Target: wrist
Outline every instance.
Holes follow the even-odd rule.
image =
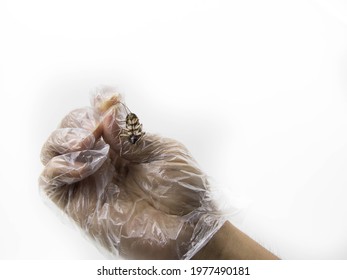
[[[199,260],[215,259],[216,260],[230,259],[241,260],[252,260],[259,259],[274,260],[279,258],[273,254],[238,229],[227,220],[222,226],[202,249],[194,255],[192,259]]]

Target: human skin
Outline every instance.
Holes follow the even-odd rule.
[[[279,258],[256,242],[228,221],[227,221],[211,239],[192,259],[199,260],[278,260]]]
[[[53,132],[43,147],[41,159],[45,167],[40,179],[41,188],[48,197],[93,239],[112,253],[130,259],[172,259],[198,257],[214,259],[221,258],[266,258],[264,251],[229,223],[225,221],[217,206],[218,202],[213,200],[208,179],[185,147],[178,141],[147,133],[134,145],[121,138],[123,123],[127,114],[126,107],[117,94],[97,96],[91,107],[74,110],[63,119],[58,129]],[[224,247],[227,242],[229,250],[228,254]],[[243,250],[243,253],[236,254],[236,250]],[[201,249],[206,241],[207,245]]]

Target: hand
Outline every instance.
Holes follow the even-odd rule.
[[[198,168],[197,164],[184,146],[176,141],[148,133],[142,136],[135,144],[131,144],[127,137],[121,136],[124,123],[128,111],[119,94],[106,90],[95,95],[91,107],[74,110],[64,118],[58,129],[54,131],[43,146],[41,159],[45,167],[40,177],[40,186],[46,195],[100,245],[114,254],[130,259],[188,259],[196,254],[222,225],[224,221],[212,200],[209,183],[205,174]]]

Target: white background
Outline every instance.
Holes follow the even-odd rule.
[[[248,201],[248,207],[233,221],[246,233],[284,259],[347,259],[347,59],[347,4],[343,1],[310,1],[306,0],[282,1],[179,1],[85,1],[12,1],[0,1],[0,60],[1,128],[0,259],[105,259],[102,254],[74,228],[61,222],[60,218],[44,204],[38,192],[37,179],[42,169],[39,157],[41,146],[64,115],[74,108],[89,105],[89,91],[98,85],[114,85],[124,95],[129,108],[138,114],[146,130],[178,139],[187,146],[205,171],[219,184],[230,189],[235,196],[229,198]]]

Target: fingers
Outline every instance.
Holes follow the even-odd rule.
[[[114,151],[120,152],[121,148],[121,134],[122,130],[125,126],[125,121],[127,113],[124,106],[119,103],[110,108],[105,114],[102,121],[103,133],[103,137],[106,143],[108,143]]]
[[[58,155],[67,154],[65,153],[73,152],[90,149],[94,146],[95,138],[93,134],[88,130],[80,128],[62,128],[56,130],[51,134],[46,142],[43,147],[41,153],[41,160],[44,165],[46,165],[50,159]]]
[[[82,108],[74,110],[67,115],[61,122],[58,129],[51,134],[43,147],[41,153],[41,160],[45,167],[40,177],[40,185],[47,191],[57,190],[57,186],[69,185],[82,180],[97,171],[106,160],[108,156],[109,146],[102,139],[98,140],[102,132],[102,128],[100,125],[100,115],[94,109],[90,108]]]
[[[107,158],[108,153],[109,149],[109,145],[104,145],[103,149],[97,150],[85,150],[77,152],[73,152],[62,155],[57,156],[53,158],[48,162],[43,171],[40,177],[41,184],[44,186],[61,186],[65,184],[72,184],[78,181],[80,181],[94,173],[94,172],[100,168]]]
[[[121,95],[114,89],[110,87],[102,87],[104,88],[99,88],[95,90],[91,97],[91,104],[95,111],[100,115],[102,115],[113,106],[120,102],[123,103],[123,99]]]
[[[100,122],[100,117],[98,113],[93,110],[93,108],[87,107],[83,108],[81,108],[71,111],[68,115],[64,117],[62,121],[61,120],[60,128],[82,128],[86,130],[93,132]]]
[[[74,110],[64,117],[60,124],[58,129],[51,134],[44,145],[41,151],[41,160],[44,165],[48,163],[49,160],[55,156],[71,152],[80,151],[86,149],[91,149],[101,134],[100,127],[100,116],[91,108],[86,107]]]

